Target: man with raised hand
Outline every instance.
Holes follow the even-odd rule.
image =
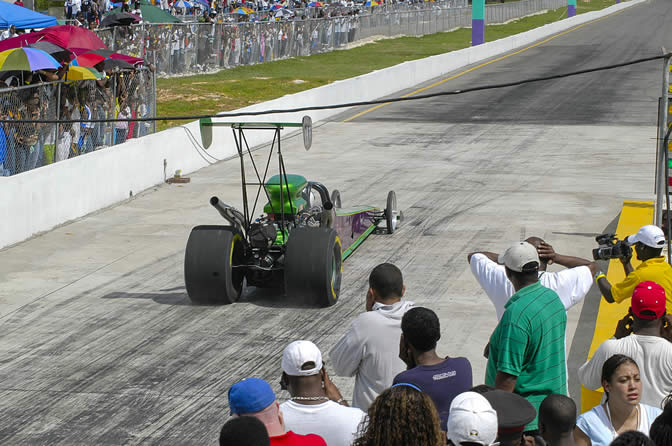
[[[399,357],[398,342],[401,331],[401,319],[407,310],[412,307],[414,303],[402,299],[405,289],[401,271],[395,265],[384,263],[374,267],[369,277],[369,289],[366,296],[366,312],[361,314],[354,320],[346,333],[331,350],[330,354],[335,374],[341,376],[355,376],[355,385],[353,395],[353,406],[366,411],[374,400],[382,391],[391,386],[395,376],[406,368],[404,363]]]
[[[360,409],[348,407],[339,390],[331,381],[324,366],[319,348],[312,342],[305,340],[299,340],[291,343],[284,349],[282,357],[282,369],[281,386],[291,394],[290,399],[280,405],[286,427],[299,434],[316,434],[322,437],[329,446],[350,446],[354,440],[359,426],[365,415]]]
[[[556,253],[551,245],[538,237],[530,237],[525,240],[537,249],[540,261],[538,271],[539,280],[543,286],[556,292],[560,298],[566,310],[583,300],[593,284],[593,278],[599,273],[599,266],[594,262],[580,258]],[[515,292],[513,285],[508,279],[503,265],[498,264],[498,254],[486,251],[469,253],[467,257],[473,274],[495,307],[498,321],[504,313],[506,304]],[[553,263],[563,266],[567,269],[557,272],[547,272],[547,266]]]
[[[497,260],[505,266],[506,275],[516,291],[505,306],[505,312],[490,339],[490,348],[486,372],[486,384],[505,391],[514,392],[526,398],[537,409],[545,397],[553,393],[566,394],[567,379],[564,342],[567,318],[566,311],[556,292],[542,286],[539,281],[538,270],[540,262],[536,247],[526,242],[519,242],[506,250]],[[538,435],[536,417],[525,429],[526,434],[533,436]]]

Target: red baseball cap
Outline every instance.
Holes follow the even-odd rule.
[[[664,288],[660,285],[652,281],[646,281],[638,284],[633,292],[631,306],[634,315],[642,319],[652,320],[660,318],[665,314],[666,306],[666,297]],[[641,313],[647,310],[655,315]]]

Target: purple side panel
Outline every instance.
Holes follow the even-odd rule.
[[[485,23],[484,19],[472,19],[472,46],[483,44],[485,41]]]
[[[576,16],[576,5],[568,5],[568,17],[572,17]],[[618,2],[618,0],[617,0],[617,4]]]
[[[342,251],[344,252],[370,227],[373,223],[373,213],[366,211],[364,212],[342,216],[336,215],[334,220],[333,227],[337,232],[342,244]]]

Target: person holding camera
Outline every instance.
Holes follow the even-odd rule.
[[[633,246],[638,259],[642,262],[635,270],[631,264],[632,250],[626,250],[620,254],[620,259],[623,265],[626,276],[624,280],[612,285],[606,278],[605,274],[601,272],[596,273],[596,281],[599,288],[606,301],[610,303],[615,302],[619,303],[631,297],[636,286],[640,283],[646,281],[652,281],[660,285],[665,291],[667,312],[672,314],[672,268],[665,260],[661,253],[665,243],[665,236],[661,228],[654,225],[645,225],[634,235],[628,236],[624,241],[628,246]]]
[[[614,337],[603,342],[598,348],[590,360],[580,367],[578,373],[580,382],[588,389],[597,390],[602,386],[601,373],[604,362],[614,354],[622,354],[631,357],[639,365],[642,384],[641,402],[658,408],[672,388],[672,337],[672,315],[668,315],[665,308],[666,296],[665,290],[656,282],[646,281],[638,284],[634,289],[630,311],[617,325]]]

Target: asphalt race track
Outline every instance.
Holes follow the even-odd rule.
[[[344,205],[369,204],[383,206],[388,189],[394,189],[407,220],[395,235],[372,235],[345,263],[342,295],[337,305],[328,309],[302,308],[269,291],[251,291],[239,303],[220,307],[192,306],[185,293],[182,274],[183,251],[191,226],[223,223],[207,201],[213,194],[232,204],[240,203],[238,161],[221,162],[191,175],[192,183],[182,186],[159,186],[117,206],[99,212],[0,252],[0,443],[68,445],[164,444],[168,445],[215,444],[220,427],[228,417],[227,390],[237,380],[254,375],[268,379],[279,392],[280,353],[288,342],[302,338],[313,340],[326,352],[346,330],[351,319],[364,309],[368,272],[377,264],[388,260],[403,268],[409,299],[438,311],[442,324],[441,354],[469,357],[474,369],[474,385],[482,382],[486,361],[480,354],[496,322],[494,309],[472,278],[465,255],[476,249],[498,251],[531,234],[545,238],[561,253],[589,257],[594,235],[613,224],[625,199],[652,199],[657,107],[662,72],[660,61],[617,70],[513,88],[385,106],[343,123],[364,109],[352,110],[315,128],[311,152],[302,150],[299,138],[289,137],[284,144],[287,169],[340,190]],[[430,92],[553,74],[658,54],[662,45],[672,49],[672,37],[663,25],[672,19],[672,1],[652,0],[436,86]],[[570,390],[578,399],[575,375],[578,362],[586,357],[598,295],[591,293],[582,308],[572,308],[568,331]],[[335,378],[347,397],[352,393],[352,379]]]

